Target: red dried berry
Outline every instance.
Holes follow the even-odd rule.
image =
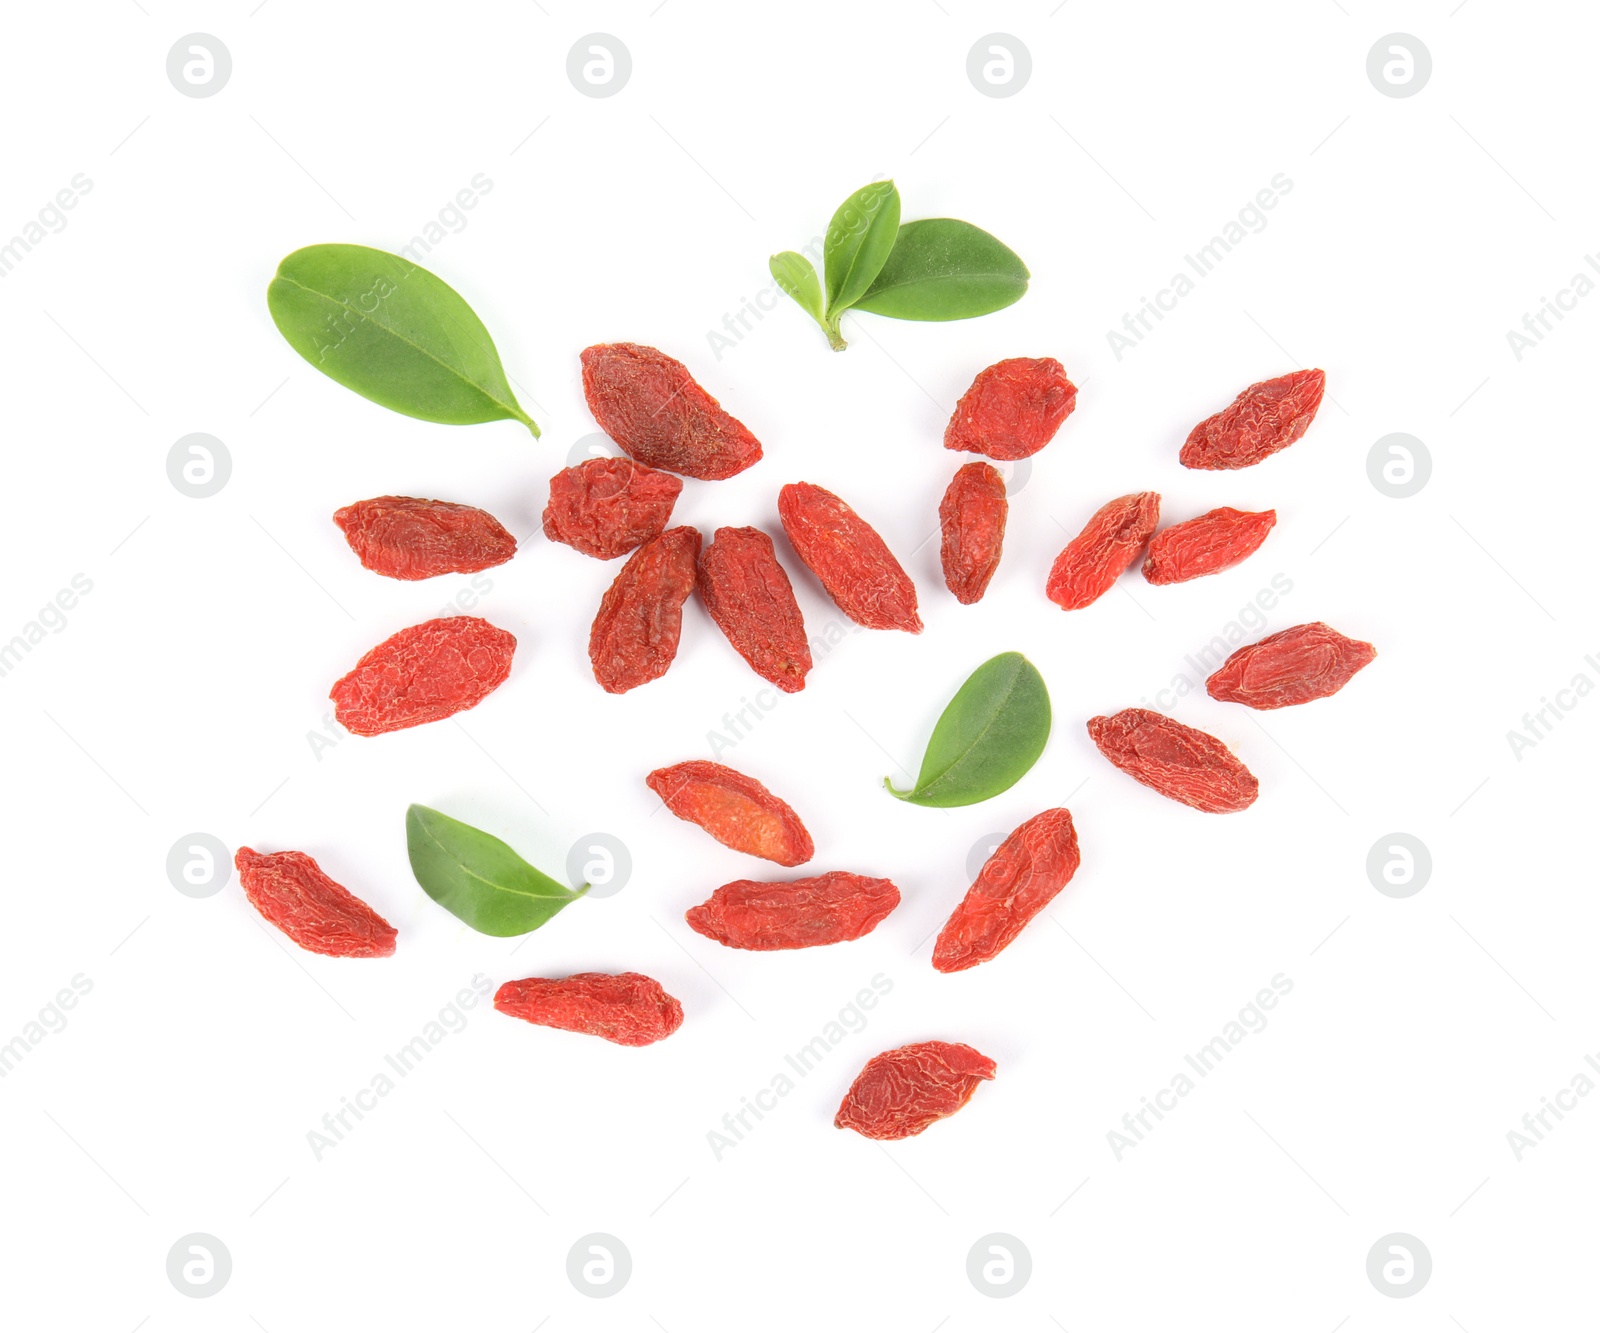
[[[916,1135],[936,1121],[955,1113],[969,1101],[980,1082],[995,1077],[995,1061],[964,1044],[928,1040],[886,1052],[870,1059],[844,1097],[834,1122],[836,1127],[852,1129],[866,1137],[879,1140],[896,1140]]]
[[[835,494],[809,483],[791,483],[780,490],[779,509],[782,525],[795,551],[847,617],[867,628],[922,632],[914,584],[876,531]]]
[[[771,538],[755,527],[719,528],[699,559],[698,588],[709,613],[735,649],[758,674],[787,693],[803,689],[812,658],[802,616],[789,579],[776,558]]]
[[[580,973],[561,978],[531,978],[503,983],[494,996],[494,1007],[501,1012],[534,1024],[600,1037],[617,1044],[636,1047],[651,1044],[673,1034],[683,1023],[682,1005],[651,977],[631,972],[618,974]]]
[[[369,736],[420,725],[474,707],[509,677],[516,637],[477,617],[457,616],[428,621],[398,632],[369,651],[330,691],[338,722],[353,734]]]
[[[551,479],[549,500],[542,517],[545,536],[597,559],[610,560],[624,555],[665,531],[683,484],[677,477],[642,466],[624,458],[594,458],[558,473]]]
[[[244,846],[236,853],[235,864],[247,899],[260,914],[302,948],[315,953],[338,957],[386,957],[394,954],[397,931],[367,904],[326,875],[309,855],[296,851],[262,854]]]
[[[592,345],[581,353],[583,387],[588,406],[603,430],[631,457],[645,465],[704,480],[724,479],[742,471],[762,458],[762,446],[743,424],[729,414],[696,382],[683,364],[654,348],[630,343]]]
[[[449,573],[474,573],[507,562],[516,554],[516,539],[492,516],[479,508],[442,501],[387,495],[351,504],[336,511],[333,517],[365,568],[386,576],[404,580],[419,580]]]
[[[1324,393],[1325,375],[1321,368],[1298,371],[1247,387],[1226,409],[1194,426],[1180,452],[1180,463],[1189,468],[1219,470],[1252,466],[1301,439],[1316,413]]]
[[[604,596],[591,630],[589,653],[596,681],[610,693],[622,693],[662,676],[674,660],[680,640],[682,607],[693,587],[701,537],[695,528],[678,526],[645,543],[631,555]]]
[[[1151,538],[1142,571],[1146,581],[1157,585],[1177,583],[1220,572],[1240,563],[1260,547],[1276,523],[1275,510],[1250,512],[1224,507],[1161,530]]]
[[[984,864],[972,886],[940,932],[933,951],[933,968],[945,973],[963,970],[994,958],[1066,886],[1080,865],[1079,847],[1071,815],[1065,808],[1047,810],[1022,824],[1006,838]]]
[[[944,434],[945,448],[984,454],[998,460],[1011,461],[1029,457],[1047,445],[1075,406],[1076,388],[1067,377],[1060,362],[1052,358],[1010,358],[983,369],[959,401]]]
[[[1234,652],[1207,681],[1207,694],[1220,701],[1240,703],[1257,710],[1268,710],[1310,702],[1339,692],[1357,672],[1373,661],[1378,653],[1372,644],[1348,638],[1322,622],[1315,622],[1280,631]]]
[[[1258,780],[1219,739],[1151,710],[1130,707],[1114,715],[1092,718],[1086,726],[1095,745],[1110,762],[1139,782],[1175,800],[1207,813],[1224,813],[1242,810],[1254,803],[1258,794]]]
[[[987,463],[973,462],[958,469],[940,504],[941,558],[947,587],[963,605],[980,601],[1000,561],[1008,511],[1005,483],[999,471]]]
[[[1050,600],[1067,611],[1089,606],[1113,586],[1118,576],[1136,559],[1159,522],[1160,495],[1155,492],[1125,495],[1104,505],[1058,555],[1048,576],[1047,591]]]
[[[798,949],[856,940],[873,930],[900,902],[900,892],[890,880],[837,871],[785,883],[764,883],[741,879],[718,888],[706,902],[689,909],[684,918],[695,931],[729,947],[759,951]]]
[[[698,825],[727,847],[791,867],[809,861],[815,852],[812,839],[794,810],[759,782],[724,765],[706,761],[689,761],[650,772],[645,781],[675,816]]]

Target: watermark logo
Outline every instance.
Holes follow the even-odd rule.
[[[1427,484],[1431,476],[1431,454],[1423,442],[1415,436],[1403,433],[1392,433],[1379,438],[1369,450],[1366,462],[1367,472],[1372,485],[1380,494],[1397,499],[1409,498],[1420,492]]]
[[[578,1239],[569,1250],[566,1263],[567,1276],[574,1288],[584,1295],[593,1298],[606,1298],[617,1294],[628,1284],[632,1270],[631,1255],[626,1245],[618,1238],[607,1233],[591,1233]]]
[[[231,76],[231,54],[219,38],[205,33],[191,33],[174,43],[166,56],[166,70],[170,83],[183,95],[193,98],[208,98],[222,91]]]
[[[996,32],[982,37],[970,48],[966,63],[967,76],[972,85],[979,93],[992,98],[1006,98],[1020,92],[1031,76],[1031,55],[1026,45],[1013,35]]]
[[[219,839],[210,833],[194,832],[179,838],[169,850],[166,860],[166,870],[169,881],[177,891],[187,897],[201,899],[213,896],[229,883],[233,867],[231,850]]]
[[[1405,33],[1392,33],[1381,38],[1370,48],[1366,60],[1366,69],[1369,80],[1380,93],[1390,98],[1406,98],[1420,92],[1430,79],[1432,66],[1431,55],[1427,47],[1416,37]]]
[[[1007,1233],[991,1233],[978,1239],[969,1250],[966,1262],[967,1275],[974,1288],[984,1295],[993,1298],[1011,1297],[1021,1291],[1031,1278],[1032,1266],[1031,1252],[1020,1239]]]
[[[416,264],[449,236],[464,231],[471,221],[467,214],[476,208],[482,198],[493,191],[494,183],[485,173],[480,172],[473,176],[468,184],[457,190],[450,200],[437,211],[398,253]]]
[[[33,650],[44,642],[47,636],[62,633],[69,623],[67,613],[75,609],[80,598],[93,590],[94,584],[86,575],[80,573],[72,576],[69,587],[62,588],[8,641],[0,641],[0,678],[9,675]]]
[[[1514,758],[1520,763],[1526,753],[1551,736],[1555,729],[1595,688],[1593,679],[1583,670],[1572,676],[1567,686],[1554,690],[1553,698],[1547,695],[1541,696],[1541,708],[1523,714],[1520,729],[1514,728],[1507,732],[1507,740]],[[1600,675],[1600,658],[1591,653],[1584,658],[1585,665]]]
[[[231,475],[231,456],[226,446],[216,437],[203,433],[191,433],[180,438],[169,449],[166,459],[166,471],[173,487],[181,494],[189,498],[208,498],[217,494],[226,486]]]
[[[966,870],[969,881],[976,881],[983,867],[1005,839],[1006,833],[996,832],[984,836],[974,843],[968,854],[966,861]]]
[[[1581,1100],[1594,1091],[1596,1086],[1595,1075],[1600,1075],[1600,1059],[1591,1053],[1582,1057],[1589,1070],[1579,1070],[1569,1081],[1568,1085],[1558,1089],[1552,1096],[1542,1096],[1540,1108],[1523,1115],[1520,1128],[1507,1131],[1507,1143],[1519,1163],[1527,1152],[1540,1145],[1569,1112],[1577,1110]]]
[[[171,1283],[180,1293],[192,1298],[210,1297],[221,1291],[231,1277],[232,1261],[228,1248],[220,1239],[207,1233],[190,1233],[178,1239],[169,1250],[166,1261],[166,1271]]]
[[[13,1038],[0,1043],[0,1079],[8,1076],[29,1053],[49,1036],[63,1031],[68,1024],[67,1012],[75,1008],[83,997],[92,991],[94,982],[82,973],[73,976],[68,986],[62,988],[37,1012],[37,1018],[27,1021]]]
[[[609,833],[597,832],[584,835],[574,843],[568,853],[566,865],[569,884],[575,889],[587,883],[589,898],[604,898],[616,895],[625,887],[632,874],[631,854],[621,839]]]
[[[604,33],[592,33],[578,39],[569,51],[566,62],[566,70],[569,80],[578,92],[590,98],[607,98],[619,93],[629,81],[632,67],[631,56],[626,46],[615,36]]]
[[[1375,1242],[1367,1256],[1366,1267],[1369,1280],[1380,1293],[1393,1298],[1405,1298],[1419,1293],[1430,1279],[1432,1266],[1431,1255],[1421,1240],[1407,1233],[1390,1233]]]
[[[604,432],[592,432],[579,438],[570,449],[567,456],[567,467],[575,467],[591,459],[622,457],[622,451]]]
[[[1374,843],[1367,856],[1366,867],[1369,880],[1379,893],[1397,899],[1413,896],[1423,889],[1431,877],[1432,869],[1431,853],[1419,838],[1407,833],[1398,832],[1386,835]]]
[[[76,207],[82,197],[93,190],[94,182],[83,173],[76,173],[68,184],[57,191],[52,201],[47,202],[7,241],[0,245],[0,278],[8,276],[28,253],[51,235],[65,231],[69,221],[65,213]]]

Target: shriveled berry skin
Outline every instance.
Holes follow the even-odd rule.
[[[1258,780],[1219,739],[1151,710],[1130,707],[1114,715],[1092,718],[1086,726],[1095,745],[1110,762],[1136,780],[1170,798],[1204,812],[1225,813],[1242,810],[1254,803],[1258,794]]]
[[[855,940],[872,931],[900,902],[900,892],[890,880],[837,871],[785,883],[765,883],[741,879],[718,888],[705,903],[695,906],[684,915],[687,922],[698,933],[730,947],[758,951],[799,949]]]
[[[458,616],[431,620],[401,631],[371,649],[330,691],[338,722],[355,735],[371,736],[435,721],[476,706],[508,677],[516,644],[515,636],[478,617]]]
[[[777,560],[771,538],[755,527],[718,528],[699,559],[698,588],[709,614],[738,653],[761,676],[785,692],[801,691],[813,662],[802,615],[788,577]]]
[[[897,1140],[919,1134],[931,1124],[958,1111],[969,1101],[981,1081],[994,1078],[996,1063],[966,1044],[930,1040],[887,1051],[869,1060],[844,1097],[834,1122],[837,1127],[850,1129],[875,1140]]]
[[[756,780],[729,767],[709,761],[688,761],[650,772],[645,781],[675,816],[696,824],[729,848],[791,867],[809,861],[815,852],[812,838],[793,809]]]
[[[1010,358],[983,369],[960,400],[945,431],[944,442],[947,449],[979,453],[1001,461],[1014,461],[1031,456],[1048,444],[1075,405],[1076,390],[1060,362],[1052,358]]]
[[[694,379],[684,364],[652,347],[629,343],[591,345],[580,354],[584,391],[589,408],[600,426],[630,457],[647,466],[703,480],[720,480],[741,472],[762,458],[762,445],[744,425],[724,410]]]
[[[1160,495],[1153,492],[1130,494],[1108,502],[1092,516],[1082,531],[1067,544],[1054,563],[1047,581],[1047,597],[1065,610],[1081,609],[1093,603],[1113,586],[1118,576],[1137,558],[1159,522]]]
[[[933,950],[933,968],[944,973],[964,970],[996,957],[1065,886],[1080,866],[1080,851],[1071,815],[1066,809],[1047,810],[1023,823],[1006,838],[984,864],[972,886],[940,932]]]
[[[683,1023],[682,1006],[655,980],[642,974],[630,972],[618,974],[582,973],[560,978],[531,978],[503,983],[493,997],[496,1010],[530,1023],[603,1038],[616,1044],[637,1047],[651,1044],[672,1035]]]
[[[914,584],[877,532],[836,495],[811,483],[791,483],[780,489],[779,516],[792,547],[847,617],[866,628],[903,630],[919,634],[922,629]]]
[[[1377,651],[1372,644],[1348,638],[1324,623],[1316,622],[1283,630],[1234,652],[1207,681],[1207,693],[1216,700],[1241,704],[1261,711],[1301,704],[1333,695],[1345,686],[1355,674],[1375,659]]]
[[[1316,414],[1325,390],[1325,374],[1320,368],[1298,371],[1249,386],[1225,409],[1194,426],[1179,454],[1181,464],[1196,469],[1225,470],[1252,466],[1301,439]]]
[[[597,559],[610,560],[624,555],[665,531],[683,484],[679,478],[638,464],[627,458],[594,458],[558,473],[551,479],[549,500],[542,516],[545,536]]]
[[[296,851],[262,854],[244,846],[236,853],[235,865],[248,900],[262,916],[302,948],[315,953],[337,957],[389,957],[395,952],[396,930],[372,908],[326,875],[309,855]]]
[[[662,676],[674,660],[680,640],[683,604],[694,587],[701,537],[693,527],[677,527],[645,543],[630,556],[605,594],[591,630],[589,653],[596,681],[609,693],[623,693]]]
[[[1177,583],[1220,572],[1241,562],[1260,547],[1276,523],[1275,510],[1252,512],[1223,507],[1156,532],[1150,541],[1141,573],[1149,583],[1158,585]]]
[[[998,470],[988,463],[974,462],[959,468],[940,503],[941,559],[947,587],[961,604],[973,604],[982,598],[999,564],[1008,514],[1008,504],[1004,479]]]
[[[507,562],[516,554],[517,540],[492,516],[479,508],[448,502],[410,497],[384,496],[354,503],[337,510],[333,517],[365,569],[400,580],[420,580],[448,573],[474,573]]]

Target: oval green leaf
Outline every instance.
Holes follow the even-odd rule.
[[[428,896],[474,929],[491,936],[507,937],[525,934],[543,925],[561,909],[588,891],[588,884],[575,891],[541,873],[498,838],[427,807],[412,804],[406,814],[408,855],[415,878]]]
[[[1008,790],[1029,771],[1044,749],[1051,729],[1051,708],[1046,686],[1038,670],[1021,653],[1010,652],[994,657],[974,671],[947,706],[934,729],[913,791],[900,792],[885,778],[885,787],[898,798],[922,806],[946,808],[978,803]]]
[[[266,295],[271,316],[286,340],[310,364],[339,383],[374,402],[411,417],[448,424],[468,424],[505,419],[521,421],[537,437],[539,428],[517,403],[489,333],[467,302],[437,276],[397,255],[362,246],[324,243],[297,250],[283,259]]]
[[[913,221],[900,227],[894,248],[864,295],[854,303],[854,309],[905,320],[940,321],[969,318],[997,311],[1017,301],[1026,292],[1030,274],[1020,258],[994,236],[966,222],[944,217]]]
[[[780,288],[795,301],[821,325],[824,318],[824,306],[820,282],[813,266],[806,257],[796,252],[790,251],[773,255],[769,260],[769,270]]]
[[[827,321],[836,326],[840,315],[866,293],[896,246],[899,229],[900,199],[893,181],[879,181],[860,188],[839,206],[830,222],[824,241],[824,261],[827,296]]]

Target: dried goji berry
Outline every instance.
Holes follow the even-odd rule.
[[[1341,689],[1356,673],[1375,659],[1377,652],[1372,644],[1348,638],[1320,621],[1283,630],[1234,652],[1207,681],[1207,693],[1216,700],[1240,703],[1259,711],[1300,704],[1329,696]]]
[[[1071,815],[1065,808],[1047,810],[1023,823],[1005,839],[984,864],[972,886],[940,932],[933,950],[933,967],[942,973],[963,970],[994,958],[1064,887],[1079,867],[1080,853]]]
[[[1186,467],[1198,469],[1237,469],[1253,465],[1301,439],[1316,413],[1324,393],[1325,375],[1321,368],[1298,371],[1249,386],[1225,409],[1194,426],[1180,452],[1180,462]]]
[[[435,721],[475,706],[509,677],[516,637],[478,617],[458,616],[432,620],[402,630],[371,649],[330,691],[338,722],[353,734],[370,736]]]
[[[735,649],[757,673],[787,693],[802,690],[813,661],[801,612],[788,577],[776,558],[771,538],[755,527],[719,528],[699,559],[698,588],[709,613]]]
[[[531,978],[503,983],[494,996],[494,1007],[501,1012],[534,1024],[600,1037],[617,1044],[636,1047],[651,1044],[673,1034],[683,1023],[682,1005],[652,978],[628,971],[620,974],[580,973],[561,978]]]
[[[779,511],[783,527],[797,555],[815,575],[846,617],[870,629],[898,629],[921,633],[915,586],[876,531],[837,496],[810,483],[791,483],[780,490]]]
[[[1060,362],[1052,358],[1010,358],[983,369],[959,401],[944,434],[945,448],[980,453],[1002,461],[1018,460],[1032,455],[1047,445],[1075,406],[1076,388],[1067,377]]]
[[[1205,812],[1222,813],[1243,810],[1256,801],[1259,781],[1219,739],[1151,710],[1130,707],[1114,715],[1092,718],[1087,725],[1092,741],[1107,759],[1137,781],[1175,800]]]
[[[650,772],[645,781],[675,816],[698,825],[727,847],[791,867],[805,863],[815,854],[813,840],[794,810],[759,782],[722,764],[706,761],[689,761]]]
[[[837,871],[784,883],[765,883],[742,879],[719,887],[706,902],[689,909],[684,919],[696,932],[730,947],[758,951],[797,949],[855,940],[872,931],[900,902],[900,892],[890,880]]]
[[[551,479],[549,500],[542,517],[545,536],[598,559],[609,560],[624,555],[665,531],[683,483],[675,476],[642,466],[626,458],[593,458],[559,473]]]
[[[870,1139],[895,1140],[916,1135],[938,1120],[953,1114],[969,1101],[980,1082],[994,1078],[996,1063],[968,1045],[941,1041],[926,1041],[887,1051],[870,1059],[845,1095],[835,1120],[836,1127],[852,1129]]]
[[[1275,510],[1252,512],[1223,507],[1159,531],[1151,538],[1142,571],[1146,580],[1153,584],[1172,584],[1220,572],[1241,562],[1261,546],[1276,522]]]
[[[987,463],[973,462],[959,468],[940,503],[941,559],[947,586],[962,604],[971,604],[981,599],[1000,561],[1008,511],[1005,483],[999,471]]]
[[[682,363],[652,347],[629,343],[592,345],[581,353],[583,387],[588,406],[603,430],[630,456],[645,465],[704,480],[724,479],[742,471],[762,458],[762,447],[750,431],[727,412],[694,379]]]
[[[696,528],[678,526],[649,541],[631,555],[604,596],[591,630],[589,652],[595,678],[607,692],[622,693],[662,676],[675,658],[681,634],[682,607],[693,588],[701,538]]]
[[[1101,507],[1058,555],[1047,580],[1047,596],[1059,606],[1069,611],[1090,605],[1112,587],[1118,577],[1137,557],[1159,522],[1160,496],[1152,491],[1121,496]]]
[[[305,950],[334,957],[387,957],[395,953],[396,930],[367,904],[326,875],[311,857],[297,850],[264,854],[242,846],[234,860],[246,897],[259,913]]]
[[[401,580],[419,580],[443,574],[478,572],[510,560],[517,551],[516,539],[492,516],[479,508],[443,501],[385,495],[351,504],[336,511],[333,517],[364,567],[377,573]]]

